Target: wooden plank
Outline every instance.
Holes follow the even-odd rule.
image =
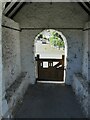
[[[38,61],[50,61],[57,62],[63,59],[52,59],[46,58],[48,59],[38,59]],[[36,60],[37,62],[37,59]]]
[[[25,0],[21,0],[18,4],[12,11],[8,16],[9,17],[11,17],[17,10],[23,3],[24,1],[25,3]]]
[[[78,2],[78,3],[87,14],[90,15],[90,11],[84,6],[83,2]]]
[[[15,0],[13,1],[15,2],[12,1],[6,8],[3,13],[4,13],[4,15],[12,8],[16,1],[17,3],[17,0]]]

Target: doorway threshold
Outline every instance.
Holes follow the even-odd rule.
[[[49,84],[53,83],[56,84],[54,83],[58,84],[62,84],[66,82],[62,81],[40,81],[42,80],[39,81],[38,79],[37,83],[51,83]]]

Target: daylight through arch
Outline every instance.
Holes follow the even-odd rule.
[[[64,68],[65,68],[64,72],[64,76],[63,80],[64,78],[63,82],[57,82],[60,83],[64,83],[66,80],[66,70],[67,66],[66,68],[67,64],[66,60],[67,56],[67,42],[65,36],[60,32],[56,30],[52,29],[48,29],[44,30],[38,34],[35,38],[35,51],[34,49],[35,53],[35,57],[36,57],[38,53],[40,56],[40,58],[49,58],[60,59],[62,56],[63,55],[65,56],[64,63]],[[46,50],[46,54],[45,52]]]

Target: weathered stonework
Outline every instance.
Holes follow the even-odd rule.
[[[33,48],[35,36],[42,31],[42,28],[81,28],[83,29],[85,24],[88,19],[88,14],[87,16],[78,5],[74,3],[67,3],[69,4],[62,3],[58,4],[56,3],[51,5],[47,3],[47,4],[42,3],[36,4],[38,3],[35,3],[31,4],[26,4],[18,13],[13,19],[19,23],[21,28],[41,28],[40,30],[36,30],[28,29],[27,30],[23,29],[20,36],[21,36],[20,40],[21,46],[21,63],[22,69],[24,69],[29,73],[30,79],[30,83],[36,82],[35,81],[35,75],[34,58],[33,60],[34,55]],[[87,116],[88,112],[87,110],[88,106],[88,96],[87,87],[83,86],[83,83],[86,84],[88,83],[84,82],[84,78],[87,82],[88,78],[88,42],[84,42],[85,36],[88,37],[88,35],[87,33],[82,31],[83,30],[67,29],[58,29],[58,31],[62,32],[62,34],[66,37],[67,43],[67,55],[66,62],[67,60],[66,73],[66,78],[65,80],[66,84],[71,85],[72,85],[73,88]],[[79,73],[84,75],[80,78],[81,79],[83,79],[80,82],[79,78],[74,76],[75,73]],[[70,4],[74,4],[74,6],[72,5]],[[77,12],[80,11],[81,13]],[[30,67],[27,66],[31,65],[30,66]]]
[[[2,20],[2,2],[0,2],[0,120],[2,117],[2,32],[1,28]]]
[[[35,68],[34,47],[34,42],[35,38],[38,33],[42,32],[43,28],[50,29],[48,28],[53,28],[56,30],[60,31],[65,36],[67,44],[67,54],[66,61],[67,63],[65,67],[66,67],[66,74],[65,83],[72,86],[87,116],[88,116],[88,110],[90,110],[90,105],[88,101],[90,98],[90,92],[88,89],[88,82],[90,82],[90,77],[89,73],[90,69],[90,42],[88,41],[90,38],[90,30],[87,30],[83,32],[83,30],[77,28],[81,28],[83,29],[85,24],[88,19],[88,15],[80,7],[77,3],[53,3],[52,5],[48,3],[33,3],[31,4],[27,3],[17,14],[13,19],[16,21],[12,20],[3,16],[3,25],[8,27],[15,28],[13,29],[3,27],[2,36],[3,38],[0,37],[0,41],[2,39],[2,40],[0,47],[0,56],[1,54],[0,63],[0,85],[2,85],[0,88],[2,88],[0,92],[1,96],[3,91],[3,110],[4,110],[3,115],[4,116],[9,111],[10,115],[14,109],[15,105],[17,104],[18,100],[22,98],[29,84],[29,83],[34,84],[35,82]],[[27,73],[26,76],[20,78],[20,82],[17,78],[24,72]],[[14,29],[21,29],[19,28],[31,28],[29,29],[24,29],[20,32]],[[2,44],[3,46],[3,58],[2,55]],[[2,68],[2,57],[3,59],[3,71]],[[89,22],[86,26],[86,29],[90,24]],[[3,85],[2,82],[2,76],[3,78]],[[1,110],[0,114],[3,111],[0,109]],[[38,28],[40,29],[35,29]],[[88,95],[89,92],[89,97]]]
[[[22,78],[22,74],[24,75],[24,73],[22,73],[21,69],[21,64],[20,47],[20,36],[19,38],[20,32],[17,30],[21,29],[19,28],[19,24],[12,20],[4,16],[3,15],[3,20],[2,25],[3,23],[2,34],[2,48],[3,48],[2,50],[3,54],[2,58],[3,62],[3,67],[2,72],[3,72],[2,76],[3,78],[2,91],[3,95],[2,102],[3,100],[2,105],[2,114],[4,118],[8,118],[12,117],[12,113],[15,108],[16,105],[19,99],[22,99],[24,94],[26,91],[29,84],[28,81],[28,77],[27,79],[28,74],[24,76]]]
[[[73,77],[73,82],[72,86],[78,99],[79,99],[79,101],[83,109],[83,110],[87,117],[90,117],[90,101],[89,103],[90,95],[90,84],[89,86],[90,81],[89,72],[90,74],[89,69],[89,57],[90,59],[89,53],[90,55],[89,40],[90,33],[89,30],[90,32],[89,27],[89,21],[85,26],[84,30],[83,34],[84,32],[83,41],[83,55],[82,68],[82,72],[81,76],[80,74],[74,74]]]
[[[29,4],[27,3],[18,13],[13,19],[19,23],[21,28],[39,28],[41,30],[33,29],[35,30],[29,29],[27,30],[23,29],[21,32],[21,37],[20,41],[21,45],[21,66],[23,71],[25,69],[29,74],[30,79],[30,83],[34,83],[35,81],[35,75],[34,58],[33,60],[34,55],[33,48],[34,42],[36,35],[42,31],[42,28],[55,28],[62,33],[66,38],[67,42],[67,58],[66,79],[66,83],[70,85],[72,84],[73,76],[73,74],[77,72],[81,72],[82,66],[82,54],[83,50],[82,46],[83,42],[83,31],[81,30],[74,30],[73,28],[79,28],[83,28],[85,22],[88,18],[88,17],[80,7],[78,4],[74,3],[54,3],[51,5],[48,3],[35,3]],[[57,29],[58,28],[72,28],[72,29],[71,30],[67,29]],[[77,12],[81,10],[81,14]],[[63,13],[65,14],[62,14]]]
[[[83,111],[83,112],[86,116],[87,118],[88,116],[88,85],[87,81],[84,80],[87,80],[83,78],[82,74],[77,73],[79,74],[74,74],[73,77],[73,82],[72,86],[74,90],[78,100],[80,103],[82,107]]]
[[[21,102],[25,93],[27,89],[29,84],[28,83],[27,73],[23,72],[25,73],[21,73],[20,75],[14,82],[11,86],[12,87],[9,87],[6,91],[6,97],[9,108],[8,112],[9,110],[9,112],[12,116],[13,117],[15,113],[14,112],[15,109],[17,104],[19,104],[19,102]]]
[[[14,81],[19,75],[21,72],[20,56],[20,46],[19,35],[19,31],[17,31],[3,27],[2,29],[2,33],[3,39],[2,37],[3,51],[3,78],[5,82],[5,89],[7,89]],[[4,16],[3,17],[3,23],[1,23],[5,26],[7,26],[19,29],[19,25],[13,21],[9,19]]]
[[[90,76],[89,78],[90,74],[89,76],[89,70],[90,56],[89,43],[89,38],[90,34],[89,36],[90,32],[89,33],[90,30],[88,30],[89,26],[90,28],[89,22],[87,23],[86,24],[84,28],[85,29],[88,29],[86,30],[84,31],[84,35],[83,48],[84,48],[83,51],[83,59],[82,72],[83,76],[85,77],[87,81],[90,81]]]

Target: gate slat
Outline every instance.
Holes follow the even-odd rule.
[[[49,81],[63,81],[64,75],[64,56],[62,56],[62,59],[40,59],[38,54],[36,59],[37,63],[38,71],[38,76],[37,80],[41,80],[44,81],[42,80]],[[43,64],[44,62],[48,62],[48,67],[46,68],[44,68]],[[54,66],[53,67],[53,62],[59,62]]]

